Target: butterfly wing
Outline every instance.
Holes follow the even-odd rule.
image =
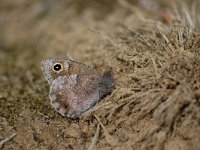
[[[90,108],[94,105],[104,96],[111,92],[112,82],[112,73],[108,72],[100,75],[97,71],[86,65],[70,60],[62,58],[50,58],[42,61],[42,70],[49,84],[51,85],[49,95],[51,102],[51,104],[55,109],[58,112],[62,115],[71,118],[77,118],[84,112]]]
[[[50,90],[50,94],[49,94],[51,101],[52,106],[54,106],[57,112],[58,112],[64,116],[71,118],[76,118],[80,116],[80,115],[91,107],[96,104],[101,97],[100,96],[99,83],[101,79],[101,77],[96,75],[81,75],[73,74],[71,75],[59,77],[53,81]]]
[[[99,83],[99,90],[100,98],[101,98],[110,93],[112,88],[113,80],[113,75],[111,71],[107,71],[109,72],[105,72],[102,76],[101,74],[101,80],[100,78],[98,85]]]
[[[63,58],[49,58],[42,61],[41,66],[43,72],[49,84],[51,84],[53,80],[54,80],[60,76],[63,76],[71,74],[98,74],[98,72],[94,69],[90,67],[87,65],[76,62],[75,61]],[[62,69],[58,71],[54,70],[55,63],[56,64],[60,64],[62,67]]]

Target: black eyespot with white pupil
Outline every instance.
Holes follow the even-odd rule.
[[[54,71],[58,72],[62,70],[62,65],[60,63],[56,63],[56,65],[55,63],[53,67]]]

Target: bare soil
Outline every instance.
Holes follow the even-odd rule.
[[[2,145],[2,149],[31,150],[40,149],[44,150],[81,149],[99,149],[108,150],[112,149],[123,150],[135,149],[139,150],[150,149],[161,150],[165,149],[180,150],[200,150],[200,54],[199,1],[175,2],[171,0],[166,1],[158,0],[128,0],[109,0],[77,0],[59,1],[47,0],[43,1],[37,0],[1,0],[0,9],[0,106],[0,142],[15,133],[16,135]],[[48,94],[49,86],[42,73],[40,66],[41,60],[50,57],[70,57],[77,61],[90,65],[99,71],[111,70],[114,75],[114,83],[112,93],[106,97],[93,108],[83,114],[80,119],[72,120],[60,116],[50,105]]]

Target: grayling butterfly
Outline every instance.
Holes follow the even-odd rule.
[[[92,107],[103,97],[111,92],[112,84],[112,74],[110,71],[103,73],[98,72],[94,69],[84,64],[79,63],[72,60],[67,59],[63,58],[49,58],[42,61],[41,66],[42,66],[42,70],[50,86],[49,96],[51,101],[51,104],[55,109],[58,112],[63,116],[75,119],[76,118],[80,117],[81,114],[86,111]]]

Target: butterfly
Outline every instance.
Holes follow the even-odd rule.
[[[74,119],[79,118],[81,114],[91,108],[105,96],[111,92],[113,80],[113,76],[111,71],[106,72],[104,73],[100,73],[95,70],[87,65],[69,59],[63,58],[49,58],[41,61],[41,67],[44,75],[46,79],[50,85],[49,98],[50,96],[50,103],[55,109],[59,113],[63,116]]]

